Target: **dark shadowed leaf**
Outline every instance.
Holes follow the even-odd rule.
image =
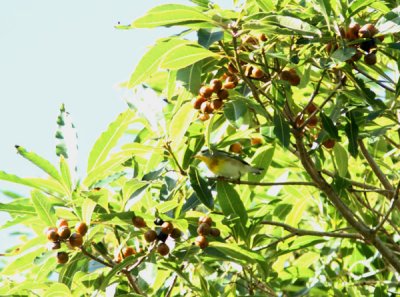
[[[275,135],[280,141],[284,147],[288,147],[290,142],[290,128],[288,124],[279,112],[276,111],[274,114],[274,124],[275,126],[273,130]]]
[[[191,166],[190,169],[189,173],[190,181],[192,187],[195,192],[198,199],[207,207],[212,210],[214,206],[214,202],[211,191],[208,187],[208,185],[206,181],[201,177],[198,171],[195,167]]]

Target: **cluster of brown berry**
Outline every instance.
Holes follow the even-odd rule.
[[[210,118],[210,114],[217,110],[221,109],[223,105],[223,100],[227,100],[229,96],[228,89],[232,89],[235,88],[238,82],[237,78],[234,76],[224,76],[220,79],[211,79],[209,86],[203,86],[200,88],[198,97],[192,100],[193,107],[200,110],[199,119],[205,121]],[[223,84],[222,79],[226,79]]]
[[[369,65],[373,65],[377,63],[376,50],[376,44],[378,40],[381,42],[384,40],[384,36],[379,36],[376,38],[373,37],[379,33],[377,28],[373,24],[369,23],[361,27],[358,23],[352,23],[345,31],[342,27],[340,30],[341,37],[345,38],[348,42],[353,43],[360,38],[366,39],[358,43],[350,45],[355,48],[357,52],[347,62],[355,62],[361,59],[364,53],[364,62]],[[338,44],[330,42],[326,48],[327,52],[330,53],[338,48]]]
[[[168,246],[165,242],[169,236],[175,240],[179,239],[181,237],[182,233],[180,229],[174,227],[172,223],[164,221],[160,218],[156,218],[154,221],[154,224],[160,227],[156,228],[160,230],[157,231],[152,229],[148,229],[144,234],[144,239],[150,243],[156,241],[160,241],[157,247],[157,251],[160,255],[164,256],[168,254],[170,250]],[[143,218],[136,215],[132,220],[134,226],[138,228],[146,228],[147,226]]]
[[[49,241],[47,245],[47,250],[53,250],[60,249],[62,242],[66,243],[69,248],[73,248],[82,246],[83,242],[83,236],[87,233],[88,229],[87,225],[83,222],[79,222],[75,225],[75,229],[76,233],[71,234],[71,230],[68,225],[68,221],[65,219],[59,219],[56,224],[56,227],[47,227],[44,232],[47,237]],[[63,264],[68,262],[69,257],[67,252],[57,252],[57,260],[59,264]]]
[[[206,237],[206,236],[210,235],[214,237],[216,237],[220,236],[220,230],[217,228],[212,228],[212,221],[211,217],[205,216],[203,216],[199,218],[197,231],[198,235],[195,240],[195,245],[196,245],[202,249],[205,249],[208,245],[208,241]]]
[[[298,86],[300,83],[300,76],[296,73],[295,69],[294,69],[290,68],[292,69],[287,69],[282,71],[280,74],[280,79],[283,80],[287,81],[293,86]]]

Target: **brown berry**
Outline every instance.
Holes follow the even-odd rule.
[[[139,216],[136,216],[132,218],[132,222],[134,226],[138,228],[142,228],[146,227],[146,223],[143,218]]]
[[[197,96],[199,97],[193,99],[192,102],[193,108],[198,109],[200,109],[202,103],[206,101],[207,101],[207,99],[201,96]]]
[[[251,145],[254,146],[262,144],[262,139],[259,137],[252,137],[250,140]]]
[[[57,219],[56,226],[59,228],[63,226],[69,227],[68,226],[68,221],[65,219],[59,219],[58,221]]]
[[[199,93],[202,96],[206,98],[210,98],[213,92],[213,89],[209,87],[204,86],[200,88]]]
[[[280,79],[282,80],[289,81],[292,75],[290,71],[286,70],[283,70],[280,74]]]
[[[258,39],[262,42],[268,41],[267,40],[267,38],[265,34],[264,33],[260,33],[258,36]]]
[[[211,236],[215,237],[219,237],[220,235],[220,230],[217,228],[211,228],[210,233]]]
[[[54,230],[56,233],[58,230],[58,228],[54,227],[47,227],[43,230],[43,234],[47,236],[47,234],[50,230]]]
[[[380,42],[383,42],[385,38],[385,36],[384,35],[381,35],[376,37]]]
[[[316,126],[318,122],[318,118],[316,116],[312,116],[309,121],[308,120],[307,126],[311,127],[315,127]]]
[[[242,152],[242,146],[241,144],[237,142],[238,143],[234,143],[230,145],[229,150],[234,153],[239,154]]]
[[[73,233],[69,238],[69,242],[72,247],[78,247],[82,246],[83,242],[83,240],[82,235],[81,235],[77,233]]]
[[[87,233],[88,229],[88,225],[87,227],[86,223],[82,222],[78,222],[75,226],[75,228],[76,232],[83,236]]]
[[[222,100],[227,99],[229,96],[229,94],[227,90],[225,89],[221,89],[217,94],[218,98]]]
[[[144,235],[145,240],[150,243],[151,242],[152,242],[157,238],[157,234],[156,231],[152,230],[149,230],[145,232]]]
[[[373,65],[377,63],[377,57],[375,52],[371,52],[373,53],[370,53],[364,56],[364,62],[368,65]]]
[[[223,89],[234,89],[236,87],[236,83],[232,82],[225,82],[223,85]]]
[[[195,240],[195,244],[202,249],[204,249],[208,246],[208,242],[205,236],[199,235],[201,236],[197,236]]]
[[[234,75],[230,75],[226,77],[225,82],[225,83],[229,82],[233,82],[235,85],[235,87],[238,82],[238,78]]]
[[[201,114],[199,115],[199,119],[202,121],[207,121],[210,117],[210,115],[206,113]]]
[[[216,93],[221,90],[222,86],[222,81],[218,79],[212,79],[210,82],[210,86],[214,93]]]
[[[213,110],[217,110],[221,108],[223,104],[223,101],[219,99],[215,99],[217,100],[213,100],[211,103],[211,107]]]
[[[168,245],[164,243],[160,243],[157,248],[157,252],[161,255],[164,256],[168,254],[169,253],[169,249]]]
[[[53,241],[58,241],[59,239],[59,235],[56,230],[52,229],[50,229],[46,234],[48,240]]]
[[[207,102],[203,102],[200,107],[201,112],[204,113],[212,113],[213,111],[213,109],[210,102],[206,101]]]
[[[332,149],[334,146],[336,142],[334,141],[336,140],[330,139],[326,140],[321,144],[326,148],[329,149]]]
[[[291,76],[291,77],[289,81],[292,86],[298,86],[300,83],[300,77],[298,75],[295,75]]]
[[[358,33],[360,29],[360,25],[357,23],[353,23],[355,24],[351,24],[346,32],[346,39],[350,40],[354,40],[358,38]]]
[[[300,114],[296,117],[295,121],[296,127],[301,127],[304,123],[304,116],[303,118]]]
[[[373,24],[369,23],[361,27],[358,32],[358,36],[361,38],[371,38],[376,34],[379,32],[375,26]]]
[[[257,68],[253,68],[251,75],[253,77],[259,79],[263,77],[264,76],[264,72],[261,69]]]
[[[175,238],[175,240],[180,238],[182,234],[181,230],[177,228],[174,228],[171,233],[170,235],[174,240]]]
[[[164,233],[169,234],[172,232],[173,228],[174,228],[172,223],[170,222],[164,222],[161,227],[162,229],[160,230]]]
[[[71,234],[71,230],[67,226],[63,226],[58,229],[58,234],[60,239],[65,240],[69,238]]]
[[[64,264],[68,262],[69,258],[68,254],[65,252],[58,252],[57,255],[57,262],[60,264]]]
[[[61,244],[60,241],[55,241],[53,242],[48,242],[46,245],[46,247],[49,251],[59,249],[61,248]]]
[[[306,112],[309,114],[311,114],[317,110],[317,106],[313,103],[312,103],[306,108]]]
[[[229,72],[233,74],[238,73],[238,71],[235,66],[231,63],[229,63],[227,68]]]
[[[124,249],[123,247],[122,253],[124,258],[128,257],[137,253],[136,252],[132,247],[125,247]]]
[[[207,216],[203,216],[199,218],[198,223],[199,225],[203,223],[205,223],[209,225],[210,227],[212,224],[212,218]]]
[[[362,55],[362,53],[358,50],[356,50],[356,53],[351,57],[351,61],[355,62],[361,59]]]
[[[201,235],[206,236],[210,234],[211,227],[209,227],[211,226],[205,223],[202,223],[198,226],[197,231],[198,235]]]

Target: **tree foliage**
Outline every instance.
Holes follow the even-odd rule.
[[[16,146],[18,153],[43,171],[47,178],[26,178],[0,170],[0,179],[32,188],[28,198],[4,190],[12,202],[0,204],[0,209],[13,217],[1,227],[24,226],[30,230],[25,242],[4,254],[1,275],[0,295],[15,296],[139,296],[143,295],[162,296],[384,296],[399,294],[398,282],[400,269],[399,192],[400,107],[399,56],[400,9],[395,1],[304,1],[248,0],[234,9],[225,10],[206,0],[193,0],[186,5],[170,4],[157,6],[129,25],[118,25],[118,29],[129,29],[180,26],[183,32],[156,41],[142,58],[124,86],[129,89],[148,88],[156,93],[163,112],[144,114],[133,101],[99,137],[88,156],[86,177],[76,178],[74,127],[63,105],[59,111],[56,152],[60,158],[57,166],[21,146]],[[247,175],[238,180],[227,177],[212,177],[195,156],[205,147],[229,152],[264,170],[260,175]],[[66,223],[74,235],[65,235]],[[59,230],[42,230],[57,226]]]

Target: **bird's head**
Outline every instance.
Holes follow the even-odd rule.
[[[203,150],[194,156],[194,158],[198,159],[202,161],[206,161],[211,159],[213,156],[212,151],[208,150],[210,149],[207,149]]]

